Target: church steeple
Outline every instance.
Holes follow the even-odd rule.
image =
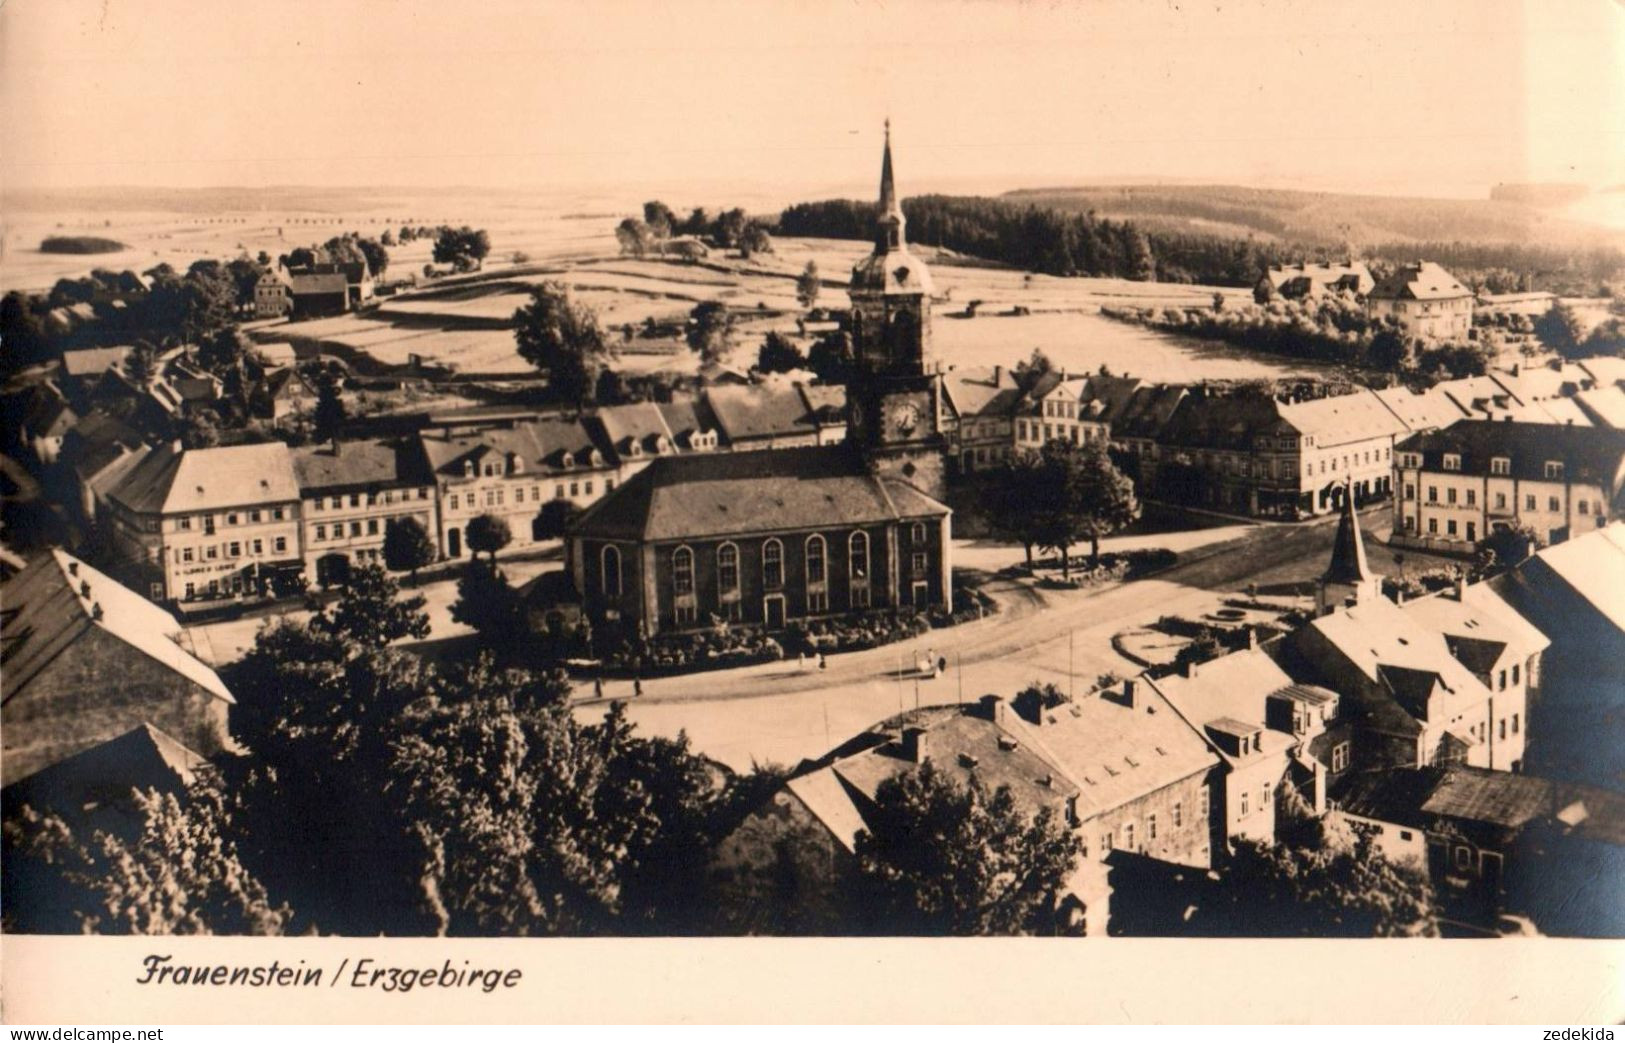
[[[1333,611],[1350,601],[1357,602],[1373,600],[1380,590],[1378,579],[1369,567],[1354,500],[1352,480],[1345,480],[1343,510],[1334,539],[1330,563],[1319,584],[1319,607],[1322,613]]]
[[[895,186],[890,138],[890,121],[886,119],[883,155],[879,194],[876,239],[877,249],[881,251],[897,251],[906,249],[904,230],[906,222],[897,194]]]

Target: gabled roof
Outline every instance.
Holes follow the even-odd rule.
[[[703,395],[725,438],[731,442],[807,436],[816,432],[819,426],[801,390],[793,385],[765,384],[750,386],[719,386],[707,388]]]
[[[664,413],[656,403],[643,402],[602,407],[597,411],[594,422],[601,428],[605,441],[618,456],[652,456],[664,451],[673,451],[678,448],[675,435],[667,425]]]
[[[1616,845],[1625,844],[1625,795],[1589,786],[1461,765],[1450,765],[1349,776],[1332,796],[1339,806],[1353,814],[1382,821],[1425,828],[1436,818],[1485,824],[1514,832],[1540,820],[1550,822],[1583,838]]]
[[[1282,425],[1278,403],[1270,396],[1243,392],[1233,394],[1192,393],[1181,400],[1158,436],[1160,442],[1176,447],[1212,450],[1251,451],[1256,434],[1277,431]]]
[[[1008,416],[1022,395],[1010,371],[1005,366],[994,367],[974,367],[957,369],[946,374],[943,381],[943,387],[953,408],[961,418]]]
[[[108,803],[128,796],[134,790],[178,793],[190,786],[207,760],[155,726],[145,722],[125,733],[72,755],[12,783],[4,789],[3,802],[8,812],[24,805],[61,815],[71,823],[86,818],[100,818]]]
[[[1445,635],[1452,652],[1476,673],[1490,669],[1499,658],[1501,649],[1514,648],[1517,658],[1524,659],[1550,646],[1551,641],[1484,582],[1467,586],[1464,594],[1440,593],[1407,601],[1403,608],[1404,613],[1429,629]]]
[[[673,401],[657,403],[656,407],[660,412],[667,429],[676,441],[679,448],[693,449],[692,438],[698,434],[715,434],[718,430],[717,422],[702,398],[695,396],[674,396]]]
[[[1225,734],[1241,737],[1264,731],[1264,752],[1273,754],[1286,749],[1295,741],[1292,737],[1266,728],[1268,698],[1293,686],[1293,680],[1264,652],[1256,648],[1236,652],[1202,663],[1193,678],[1176,673],[1149,681],[1194,728],[1210,728]],[[1216,751],[1228,761],[1235,759],[1221,747]]]
[[[1388,276],[1378,281],[1368,294],[1368,298],[1383,299],[1445,300],[1472,296],[1472,292],[1436,263],[1424,261],[1401,266]]]
[[[1504,416],[1525,417],[1544,422],[1547,417],[1529,409],[1513,392],[1488,375],[1465,377],[1441,382],[1432,389],[1447,396],[1465,415],[1474,416],[1481,414],[1499,419]]]
[[[1543,549],[1530,561],[1515,569],[1519,583],[1536,586],[1549,581],[1547,575],[1564,584],[1621,632],[1625,634],[1625,523],[1613,522],[1604,529],[1592,532]]]
[[[73,656],[74,641],[93,626],[155,660],[227,703],[234,701],[216,673],[175,642],[182,628],[165,610],[61,550],[53,550],[35,560],[3,587],[4,616],[0,628],[0,679],[8,703],[46,667],[63,655]]]
[[[1330,447],[1377,437],[1406,434],[1409,429],[1371,390],[1362,388],[1348,394],[1277,405],[1279,415],[1301,434],[1314,437],[1317,446]]]
[[[121,366],[133,349],[129,344],[107,347],[91,348],[63,351],[62,356],[63,373],[68,377],[81,378],[98,376],[109,369]]]
[[[1140,386],[1116,409],[1108,412],[1106,419],[1111,426],[1114,437],[1157,438],[1179,407],[1189,395],[1188,389],[1181,385],[1159,385]]]
[[[1576,363],[1560,361],[1554,364],[1538,366],[1516,366],[1511,369],[1490,369],[1489,375],[1525,402],[1571,397],[1578,392],[1595,386],[1595,378]]]
[[[1574,400],[1578,407],[1587,414],[1596,425],[1616,429],[1625,429],[1625,388],[1617,385],[1610,385],[1580,392],[1576,395]]]
[[[343,272],[330,272],[326,273],[293,273],[289,280],[291,292],[294,296],[309,295],[344,295],[348,293],[349,281]]]
[[[267,342],[254,344],[252,350],[260,355],[270,366],[293,366],[297,361],[297,354],[295,348],[290,342]]]
[[[299,494],[288,446],[280,442],[183,450],[176,443],[162,447],[149,454],[109,492],[109,496],[136,513],[185,513],[298,500]]]
[[[1263,279],[1278,289],[1294,283],[1301,283],[1311,291],[1321,290],[1346,281],[1359,293],[1366,293],[1375,283],[1365,262],[1343,261],[1345,262],[1307,263],[1284,265],[1273,265],[1264,271]]]
[[[1401,385],[1374,392],[1375,396],[1411,431],[1445,427],[1464,417],[1468,414],[1437,386],[1420,393],[1414,392]]]
[[[806,529],[815,526],[828,529],[850,528],[909,518],[939,517],[949,509],[906,485],[885,481],[870,473],[860,454],[840,445],[732,453],[663,456],[587,510],[572,532],[577,536],[657,542]]]
[[[1462,474],[1489,474],[1492,458],[1507,457],[1511,476],[1523,480],[1545,480],[1545,464],[1550,461],[1563,463],[1565,477],[1569,482],[1598,484],[1610,495],[1618,489],[1619,478],[1625,471],[1625,431],[1576,426],[1471,419],[1459,421],[1446,429],[1413,435],[1399,443],[1395,450],[1422,454],[1424,470],[1441,471],[1445,453],[1460,455]]]
[[[1614,356],[1597,356],[1576,361],[1576,365],[1592,376],[1598,386],[1625,384],[1625,358]]]

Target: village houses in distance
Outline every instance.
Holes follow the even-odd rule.
[[[82,300],[23,302],[38,357],[8,362],[4,586],[0,586],[8,929],[181,932],[886,934],[1621,936],[1625,845],[1625,355],[1549,345],[1537,320],[1568,307],[1554,292],[1488,293],[1432,260],[1308,256],[1263,266],[1251,284],[1187,287],[1183,305],[1107,305],[1104,319],[1152,338],[1333,311],[1397,349],[1389,374],[1362,363],[1327,377],[1147,379],[1130,364],[1073,370],[1021,340],[1022,308],[966,299],[969,253],[912,239],[887,125],[866,249],[846,273],[762,268],[791,225],[687,228],[651,204],[587,270],[796,283],[799,307],[728,293],[641,330],[598,321],[551,269],[526,283],[520,313],[429,326],[431,309],[527,276],[527,260],[496,261],[471,228],[392,226],[382,246],[352,238],[239,270],[94,276]],[[300,839],[265,825],[327,804],[335,832],[357,811],[400,805],[344,851],[382,882],[309,900]],[[489,783],[491,806],[551,803],[545,844],[591,861],[614,832],[626,863],[586,878],[534,851],[510,866],[464,831]],[[196,821],[227,839],[167,914],[93,853],[119,849],[137,863]],[[554,363],[518,377],[460,374],[435,344],[495,328],[547,344]],[[233,296],[214,329],[192,328],[208,302],[182,305],[173,342],[119,336],[127,315],[219,276]],[[460,688],[510,729],[515,798],[459,713]],[[387,365],[335,332],[345,322],[420,324],[409,357]],[[963,365],[943,346],[944,326],[1010,327],[1007,363]],[[371,253],[434,239],[434,260],[407,280]],[[1493,342],[1501,349],[1472,374],[1425,368],[1424,359]],[[686,370],[615,368],[662,338]],[[566,772],[586,736],[611,750],[599,771]],[[271,705],[270,691],[347,693],[319,706]],[[589,374],[583,394],[561,399],[566,358]],[[237,873],[255,881],[222,903],[210,889]],[[518,912],[489,897],[492,888],[535,897]],[[800,358],[773,368],[763,338]],[[468,758],[464,775],[419,754]],[[1010,295],[1034,281],[1005,265]]]

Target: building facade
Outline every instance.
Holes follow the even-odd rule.
[[[1376,283],[1366,296],[1367,316],[1375,321],[1392,320],[1409,335],[1432,340],[1466,340],[1471,330],[1474,299],[1472,292],[1441,267],[1433,262],[1419,261],[1400,266],[1396,271]]]
[[[383,543],[390,524],[410,517],[433,539],[439,530],[437,489],[415,441],[355,440],[294,449],[292,461],[301,498],[301,550],[308,579],[325,587],[345,581],[354,565],[383,564]]]

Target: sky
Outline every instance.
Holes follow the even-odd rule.
[[[596,185],[768,184],[791,190],[870,191],[882,120],[891,117],[905,192],[1155,178],[1430,195],[1472,195],[1499,181],[1577,181],[1595,186],[1625,183],[1625,7],[1620,0],[1346,0],[983,2],[967,0],[601,0],[586,2],[448,0],[6,0],[0,8],[0,186],[474,186],[541,190]]]

